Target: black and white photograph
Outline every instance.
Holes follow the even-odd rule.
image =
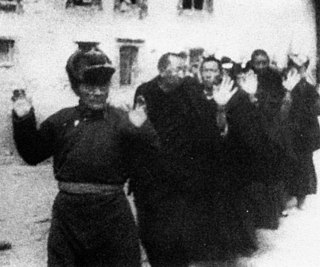
[[[320,202],[318,178],[320,174],[320,1],[314,0],[0,0],[0,267],[320,267]]]

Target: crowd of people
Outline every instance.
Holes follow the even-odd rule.
[[[152,80],[139,86],[136,91],[132,107],[127,110],[120,110],[110,105],[107,100],[112,77],[115,71],[109,58],[98,47],[88,49],[79,49],[69,58],[66,68],[72,89],[80,99],[78,106],[63,109],[51,116],[37,127],[34,110],[31,103],[25,95],[18,95],[13,98],[13,134],[18,152],[28,164],[35,165],[52,156],[54,175],[58,182],[59,192],[53,205],[51,225],[48,242],[48,266],[141,266],[140,243],[144,248],[151,266],[187,266],[191,265],[212,266],[228,262],[233,265],[238,257],[252,255],[259,247],[256,234],[257,229],[278,229],[280,217],[287,216],[287,203],[295,198],[297,207],[302,209],[307,195],[316,193],[317,182],[311,154],[320,147],[320,133],[317,117],[320,112],[319,92],[316,87],[308,83],[305,76],[309,62],[308,58],[300,55],[288,55],[288,66],[281,72],[271,69],[269,57],[264,50],[253,51],[251,60],[244,66],[226,57],[218,59],[213,55],[202,59],[199,71],[201,77],[187,77],[186,72],[186,63],[184,55],[177,53],[165,53],[158,61],[159,74]],[[129,193],[133,194],[137,215],[135,220],[123,189],[124,185],[129,179]]]

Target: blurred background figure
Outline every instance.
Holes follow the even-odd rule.
[[[190,76],[194,78],[195,78],[199,83],[201,79],[200,78],[199,69],[199,65],[197,64],[192,64],[190,67],[189,73],[190,71]]]
[[[313,163],[313,152],[320,148],[320,131],[317,116],[319,116],[319,93],[315,86],[311,85],[306,79],[306,74],[309,64],[309,59],[306,55],[290,54],[288,57],[288,62],[287,67],[284,71],[283,76],[283,86],[286,91],[284,98],[283,96],[280,112],[281,128],[285,145],[292,156],[296,158],[297,164],[300,168],[298,173],[293,181],[289,181],[288,187],[288,191],[290,195],[297,198],[297,204],[298,208],[302,208],[307,195],[312,194],[316,194],[317,190],[317,182],[315,170]]]
[[[246,68],[251,69],[257,74],[258,82],[258,88],[256,96],[260,110],[264,115],[267,123],[266,127],[272,130],[274,125],[274,118],[278,113],[280,109],[282,98],[284,97],[285,91],[282,85],[282,80],[281,76],[279,72],[274,70],[270,65],[270,59],[266,51],[261,49],[257,49],[252,52],[251,59],[247,64]]]

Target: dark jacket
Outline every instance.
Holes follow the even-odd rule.
[[[70,182],[90,183],[113,184],[123,184],[127,178],[125,174],[126,163],[128,160],[127,155],[133,147],[132,143],[146,142],[150,141],[153,137],[146,124],[141,129],[137,129],[129,122],[127,114],[110,106],[107,107],[105,111],[92,111],[88,109],[82,103],[75,107],[62,109],[48,118],[37,128],[34,112],[32,110],[25,118],[18,118],[13,112],[13,121],[14,139],[19,153],[28,164],[35,165],[52,156],[53,156],[53,165],[55,178],[59,181]]]

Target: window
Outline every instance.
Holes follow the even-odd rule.
[[[186,0],[182,1],[182,8],[185,9],[190,9],[194,8],[195,9],[202,10],[203,6],[203,0]]]
[[[118,75],[120,87],[123,87],[135,85],[138,81],[140,72],[139,71],[139,56],[141,48],[144,44],[144,40],[138,39],[126,39],[118,38],[117,41],[119,49],[119,53],[118,64],[120,70]]]
[[[137,63],[138,47],[131,45],[125,45],[120,47],[120,85],[122,86],[127,85],[131,85],[133,81],[133,72],[134,68]]]
[[[114,8],[115,12],[122,14],[138,14],[139,18],[142,19],[147,15],[148,9],[148,5],[147,0],[115,0],[114,4]]]
[[[12,66],[13,64],[14,45],[14,40],[8,39],[3,39],[5,38],[1,39],[0,40],[0,66],[6,66],[4,67]]]
[[[0,0],[0,9],[1,11],[10,12],[18,12],[22,11],[22,7],[21,0]]]
[[[185,10],[195,10],[200,11],[205,10],[211,13],[213,10],[213,0],[179,0],[178,9],[180,12],[181,13]]]
[[[76,6],[82,6],[86,7],[97,6],[100,8],[102,8],[102,1],[100,0],[67,0],[66,4],[66,8]]]

